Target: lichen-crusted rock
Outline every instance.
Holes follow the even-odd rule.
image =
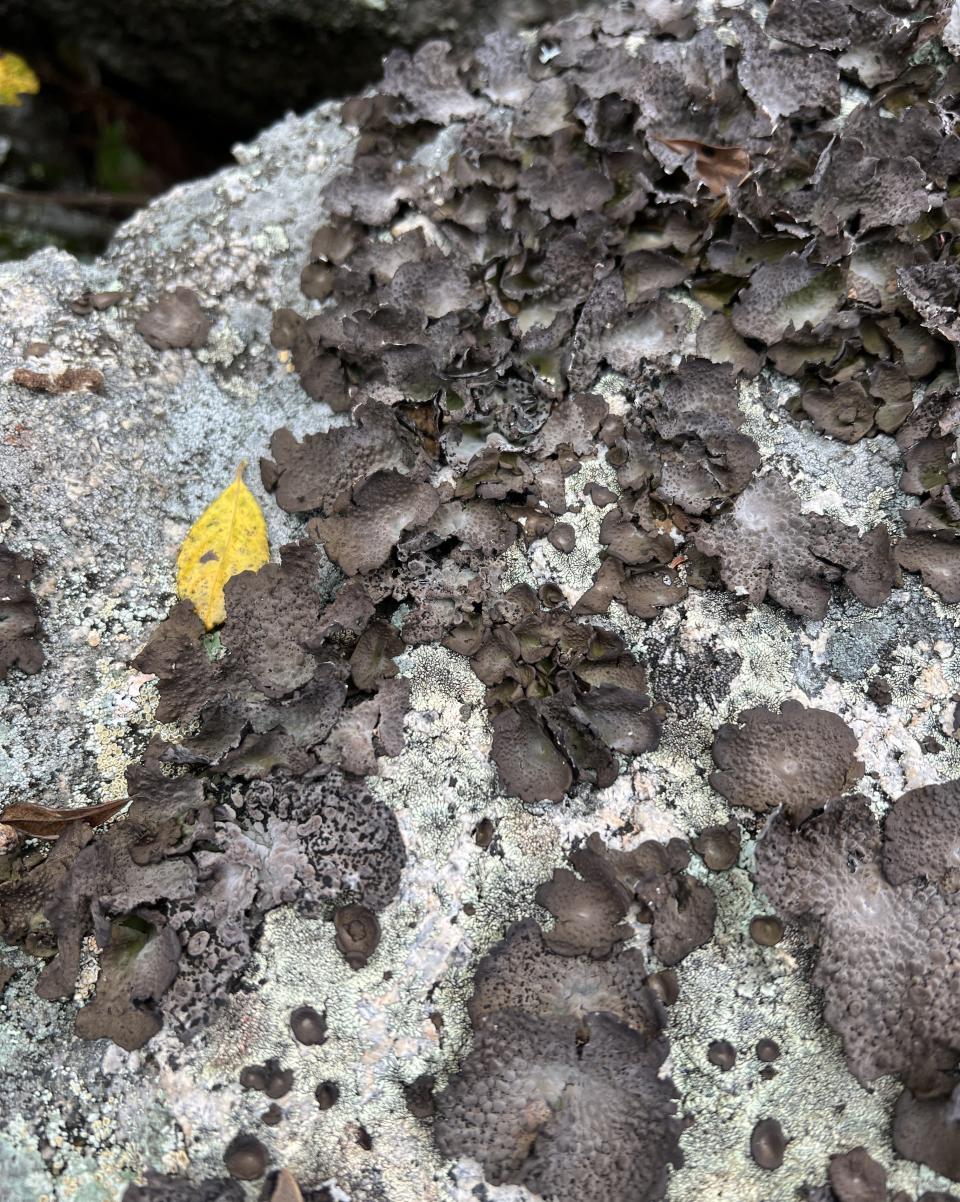
[[[683,1091],[685,1164],[670,1175],[670,1202],[735,1193],[748,1202],[823,1181],[830,1155],[861,1144],[889,1171],[891,1191],[919,1192],[918,1169],[892,1156],[888,1130],[898,1082],[860,1088],[826,1026],[798,931],[753,923],[771,910],[749,876],[758,817],[741,810],[742,836],[706,851],[722,876],[681,854],[686,838],[725,823],[727,802],[706,788],[711,730],[791,696],[855,729],[872,805],[957,776],[955,614],[888,554],[886,523],[915,498],[903,524],[944,548],[956,508],[950,288],[921,316],[900,286],[898,270],[950,259],[953,95],[927,7],[847,6],[848,40],[818,47],[806,81],[802,5],[777,3],[784,41],[724,8],[722,27],[685,1],[608,10],[521,42],[501,34],[470,59],[457,44],[392,59],[384,88],[346,104],[344,119],[364,128],[355,163],[342,125],[322,114],[290,122],[240,153],[244,165],[140,213],[103,260],[83,270],[52,254],[0,272],[0,466],[14,516],[3,541],[40,565],[34,581],[49,656],[42,672],[3,683],[0,770],[15,797],[73,805],[121,792],[124,767],[142,756],[158,694],[168,721],[154,773],[130,776],[139,808],[159,800],[158,824],[122,817],[76,853],[76,890],[64,888],[58,864],[28,844],[0,862],[26,890],[25,919],[55,893],[58,911],[34,930],[39,952],[63,942],[38,998],[36,963],[14,951],[3,1003],[4,1106],[0,1166],[17,1202],[55,1193],[112,1202],[132,1175],[162,1164],[188,1190],[223,1173],[224,1153],[238,1132],[263,1145],[247,1168],[288,1164],[307,1195],[325,1179],[360,1202],[432,1202],[481,1194],[477,1161],[441,1157],[430,1138],[428,1079],[450,1079],[469,1040],[463,983],[490,944],[531,908],[534,889],[592,829],[642,873],[626,884],[610,869],[615,904],[563,909],[562,950],[610,952],[607,960],[569,954],[569,984],[544,989],[551,1009],[570,1004],[561,1062],[578,1096],[608,1097],[578,1053],[598,981],[619,1011],[603,1021],[646,1038],[621,995],[619,912],[653,918],[651,952],[684,957],[641,987],[671,1004],[671,1074]],[[244,458],[262,458],[263,504],[281,563],[234,586],[235,625],[208,639],[176,608],[134,671],[128,660],[171,605],[171,568],[184,530]],[[147,980],[141,1000],[169,1017],[136,1058],[70,1037],[76,1010],[98,1000],[125,1017],[134,992],[91,943],[148,901],[134,899],[189,861],[188,896],[163,903],[182,946],[178,974],[158,1003]],[[350,579],[304,541],[303,522],[337,520],[376,471],[437,490],[437,510],[391,536],[384,561]],[[203,347],[153,351],[133,328],[159,295],[189,287],[214,325]],[[509,764],[532,798],[544,782],[563,800],[533,809],[506,788],[490,761],[491,718],[517,712],[532,719]],[[337,949],[333,908],[379,904],[380,943],[369,963],[353,970]],[[797,602],[809,569],[816,605],[798,613],[718,587],[738,557]],[[289,1094],[263,1117],[237,1079],[243,1066],[297,1063]],[[56,382],[71,368],[102,381],[99,392],[35,393],[6,382],[20,366]],[[751,487],[777,473],[783,530],[757,534]],[[595,1146],[631,1147],[621,1077]],[[325,1019],[321,1045],[295,1045],[290,1017],[304,1006]],[[537,781],[521,757],[528,745],[553,748],[554,781]],[[202,823],[176,812],[180,781],[203,782]],[[877,868],[879,898],[938,896],[939,883],[892,885]],[[706,1050],[719,1043],[740,1052],[722,1076]],[[749,1053],[764,1040],[782,1049],[774,1068]],[[723,562],[696,546],[719,528]],[[841,73],[875,94],[837,95]],[[538,1066],[535,1118],[552,1096]],[[89,893],[101,867],[122,886]],[[84,297],[132,291],[105,309]],[[367,779],[314,788],[333,772]],[[62,1127],[43,1090],[63,1099]]]
[[[76,789],[95,801],[104,784],[122,787],[122,762],[109,729],[93,734],[100,719],[74,705],[78,697],[93,698],[143,641],[142,631],[165,614],[172,591],[171,565],[190,523],[244,458],[264,447],[276,426],[297,421],[311,405],[266,349],[271,312],[298,291],[299,266],[289,258],[289,245],[310,241],[304,210],[318,201],[328,165],[349,139],[331,111],[321,111],[268,133],[257,147],[242,153],[246,163],[140,212],[118,235],[108,254],[95,265],[81,266],[64,253],[50,251],[0,269],[0,285],[8,318],[0,332],[0,409],[10,418],[0,443],[0,478],[14,518],[5,540],[21,557],[44,547],[43,587],[46,666],[6,704],[12,755],[3,768],[8,798],[30,800],[37,788],[51,789],[46,800],[65,802]],[[132,328],[154,297],[180,284],[190,287],[217,319],[205,349],[153,351]],[[25,359],[46,372],[75,364],[95,364],[108,381],[94,411],[76,403],[51,405],[49,397],[9,385],[10,372],[24,362],[28,344],[44,342],[51,348],[40,358]],[[84,316],[71,313],[72,299],[120,279],[134,299]],[[273,506],[264,507],[273,544],[280,545],[291,531]],[[49,724],[30,722],[25,706],[62,716]],[[68,492],[48,469],[52,463],[70,464]]]

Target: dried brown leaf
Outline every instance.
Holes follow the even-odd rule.
[[[0,814],[0,821],[22,834],[35,838],[52,840],[57,838],[72,825],[84,821],[94,827],[108,821],[128,803],[129,798],[123,797],[98,804],[71,809],[64,809],[32,803],[14,803],[6,807]]]
[[[718,147],[692,139],[657,137],[657,141],[679,154],[693,153],[693,167],[697,176],[714,196],[724,196],[728,184],[738,185],[746,178],[751,168],[748,152],[741,147]]]
[[[41,391],[56,394],[77,391],[103,392],[104,376],[98,369],[89,367],[67,368],[58,374],[43,373],[24,368],[16,368],[11,378],[13,383],[34,391]]]
[[[303,1202],[303,1195],[293,1175],[285,1168],[281,1168],[277,1174],[269,1202]]]

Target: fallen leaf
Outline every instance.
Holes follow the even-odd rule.
[[[242,480],[245,462],[237,470],[235,479],[208,507],[195,523],[184,540],[177,560],[177,582],[179,597],[190,599],[208,631],[222,623],[225,617],[224,588],[229,579],[240,572],[259,569],[269,558],[269,546],[265,520],[256,499]]]
[[[106,822],[128,803],[129,798],[123,797],[98,804],[70,809],[57,808],[33,803],[14,803],[7,806],[0,814],[0,822],[27,836],[42,839],[56,839],[69,827],[80,822],[88,822],[92,827]]]
[[[692,139],[674,139],[654,136],[661,143],[677,153],[692,153],[694,157],[694,171],[713,196],[723,196],[729,183],[736,185],[742,182],[750,172],[750,159],[747,151],[738,147],[718,147]]]
[[[277,1174],[270,1197],[270,1202],[303,1202],[303,1195],[296,1181],[288,1169],[282,1168]]]
[[[0,51],[0,105],[9,106],[17,106],[21,104],[20,95],[38,93],[40,88],[39,80],[27,63],[19,56],[13,53]]]
[[[85,391],[102,392],[105,377],[98,369],[86,367],[82,368],[69,368],[57,374],[49,374],[18,367],[12,374],[12,382],[34,391],[43,391],[51,393],[62,393],[74,391]]]

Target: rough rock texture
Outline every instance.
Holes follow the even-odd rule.
[[[485,1191],[477,1159],[445,1161],[407,1103],[408,1087],[431,1073],[441,1089],[467,1063],[503,1060],[497,1047],[472,1044],[468,1010],[478,964],[514,923],[531,915],[536,890],[593,831],[625,853],[727,824],[732,808],[708,783],[716,730],[754,708],[780,713],[786,699],[838,715],[854,733],[865,776],[858,786],[879,814],[905,792],[960,776],[955,714],[960,686],[955,609],[910,575],[872,611],[851,591],[816,594],[824,618],[805,621],[763,600],[751,609],[725,589],[674,589],[669,607],[612,604],[597,621],[646,666],[651,693],[666,710],[661,741],[641,754],[619,749],[614,783],[584,783],[559,803],[530,808],[501,790],[490,756],[493,738],[484,685],[469,665],[479,648],[419,646],[400,656],[399,673],[410,685],[405,748],[368,787],[395,815],[407,856],[395,900],[380,914],[381,942],[367,964],[352,969],[337,946],[334,926],[283,904],[265,914],[219,1020],[186,1046],[165,1027],[138,1053],[73,1036],[77,1009],[127,1003],[132,995],[89,939],[70,944],[79,974],[62,999],[37,997],[37,961],[17,950],[2,951],[13,972],[0,999],[0,1176],[11,1202],[110,1202],[149,1169],[195,1182],[172,1197],[238,1192],[222,1183],[225,1151],[238,1134],[251,1134],[301,1181],[360,1202],[465,1202]],[[85,805],[124,793],[124,773],[157,731],[158,684],[130,662],[172,603],[172,568],[182,534],[243,458],[279,458],[270,436],[284,426],[296,442],[343,418],[308,397],[290,369],[293,354],[270,346],[273,311],[302,303],[298,282],[321,211],[320,193],[349,153],[351,139],[329,109],[285,122],[239,152],[239,167],[169,195],[127,225],[105,258],[87,267],[52,252],[0,270],[0,487],[11,508],[3,542],[40,565],[32,582],[47,663],[32,677],[14,668],[0,688],[0,775],[6,799]],[[861,1147],[887,1171],[890,1191],[947,1191],[947,1181],[892,1152],[890,1125],[899,1085],[883,1078],[868,1091],[851,1075],[813,984],[814,953],[796,923],[771,947],[749,938],[750,920],[772,910],[749,876],[760,818],[739,808],[740,861],[714,874],[693,858],[683,871],[706,882],[717,900],[712,932],[667,976],[643,929],[636,938],[657,985],[676,999],[669,1011],[670,1073],[693,1125],[679,1139],[685,1162],[668,1176],[670,1202],[729,1196],[779,1202],[826,1181],[830,1157]],[[799,513],[823,513],[862,532],[903,509],[897,449],[885,433],[844,442],[790,416],[796,386],[771,367],[735,386],[733,423],[796,494]],[[508,540],[503,590],[520,584],[575,603],[592,588],[607,548],[634,555],[619,517],[603,525],[619,485],[614,467],[591,451],[589,407],[567,417],[582,463],[554,485],[552,515],[574,530],[573,550]],[[165,291],[188,286],[215,324],[199,350],[154,351],[133,324]],[[621,1111],[605,1064],[580,1069],[576,1028],[557,1034],[553,1059],[588,1106],[599,1097],[633,1136],[645,1110]],[[735,319],[748,338],[810,282],[796,269],[757,275]],[[31,341],[52,346],[27,366],[52,374],[87,365],[103,372],[103,391],[52,395],[10,383]],[[240,1085],[240,1070],[275,1059],[294,1075],[277,1123],[261,1122],[263,1095]],[[744,87],[768,98],[784,64],[756,47],[743,64]],[[763,1167],[750,1157],[752,1132],[773,1119],[783,1131],[781,1167]],[[298,518],[255,485],[277,549],[299,534]],[[70,302],[85,292],[121,288],[134,298],[107,310],[75,315]],[[296,1041],[290,1016],[306,1005],[326,1018],[325,1041]],[[634,403],[623,379],[606,373],[596,386],[614,418]],[[831,95],[830,80],[793,74],[783,103]],[[575,978],[577,991],[618,993],[599,960]],[[356,663],[360,679],[374,680],[382,654],[372,647]],[[752,1050],[766,1038],[782,1048],[775,1065],[761,1066]],[[708,1058],[717,1040],[738,1052],[727,1072]],[[550,179],[541,181],[555,210],[568,200]],[[502,1187],[502,1199],[530,1202],[523,1187]],[[318,589],[339,578],[326,563],[318,572]],[[643,898],[653,919],[668,895]],[[462,529],[466,506],[443,517]]]

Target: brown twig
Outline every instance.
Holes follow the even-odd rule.
[[[0,187],[0,201],[7,200],[29,204],[58,205],[62,207],[87,208],[103,208],[118,207],[132,209],[142,207],[153,197],[148,193],[113,193],[92,191],[86,192],[42,192]]]

